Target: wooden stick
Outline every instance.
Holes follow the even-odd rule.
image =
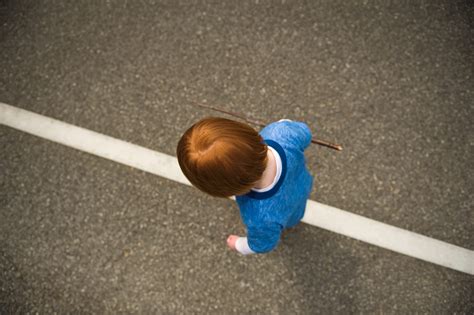
[[[249,119],[243,115],[233,112],[228,111],[208,105],[202,104],[203,103],[192,102],[192,104],[203,108],[209,109],[230,115],[242,119],[247,122],[261,127],[264,127],[268,124],[264,122],[259,120],[255,120]],[[340,151],[342,150],[342,145],[338,144],[331,143],[327,141],[314,138],[313,139],[312,137],[311,142],[319,145],[328,147],[335,150]]]

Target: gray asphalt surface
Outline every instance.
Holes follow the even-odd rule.
[[[197,100],[269,121],[285,118],[306,121],[316,136],[344,144],[342,153],[314,146],[307,150],[308,165],[316,179],[311,199],[473,250],[474,206],[473,6],[463,1],[408,2],[380,1],[153,1],[68,1],[0,1],[0,101],[172,155],[182,133],[199,118],[217,114],[188,105]],[[230,201],[212,198],[188,187],[7,128],[0,125],[0,313],[31,313],[284,314],[389,313],[473,314],[474,308],[474,277],[382,249],[305,224],[287,234],[277,250],[267,255],[242,257],[226,249],[225,240],[229,233],[244,233],[236,204]]]

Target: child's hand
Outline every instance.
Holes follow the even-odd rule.
[[[227,244],[230,249],[235,250],[236,250],[236,242],[238,238],[238,236],[236,235],[230,235],[227,239]]]

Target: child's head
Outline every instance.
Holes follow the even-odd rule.
[[[177,149],[177,158],[182,171],[192,184],[201,190],[213,196],[220,197],[228,197],[234,195],[241,195],[247,193],[262,176],[267,164],[267,148],[258,132],[246,124],[231,120],[217,117],[209,117],[199,121],[188,129],[180,139]]]

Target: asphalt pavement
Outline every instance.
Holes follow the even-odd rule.
[[[342,153],[313,145],[306,152],[308,166],[315,178],[311,199],[474,251],[474,183],[473,26],[474,6],[467,1],[256,1],[0,1],[0,101],[175,156],[176,144],[183,132],[195,121],[208,115],[227,116],[191,106],[191,102],[204,102],[269,122],[284,118],[305,121],[317,137],[343,144]],[[269,254],[243,257],[226,249],[226,236],[245,232],[235,202],[206,196],[196,189],[78,151],[0,125],[0,314],[80,314],[323,314],[384,313],[472,314],[474,310],[474,277],[304,224],[286,235],[277,250]]]

